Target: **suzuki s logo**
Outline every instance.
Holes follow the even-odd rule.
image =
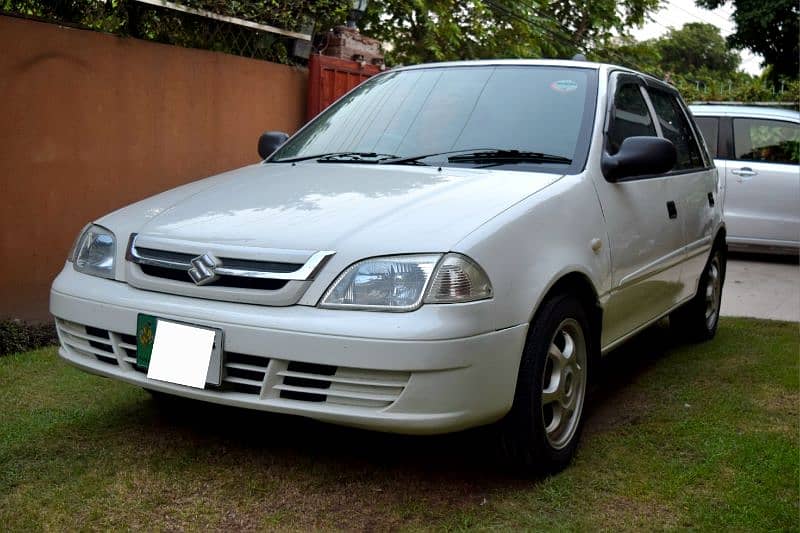
[[[215,273],[215,269],[221,266],[221,262],[210,253],[206,253],[191,260],[192,267],[187,272],[196,285],[200,286],[210,283],[219,279],[219,275]]]

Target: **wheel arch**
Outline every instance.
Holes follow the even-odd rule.
[[[603,311],[596,287],[587,274],[577,270],[572,270],[555,278],[537,303],[530,316],[530,324],[538,318],[543,303],[558,294],[567,294],[576,297],[581,303],[587,314],[591,329],[589,337],[591,344],[589,366],[594,368],[599,360],[603,317]],[[597,373],[590,371],[590,380]]]

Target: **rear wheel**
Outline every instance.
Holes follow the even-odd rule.
[[[686,304],[671,314],[670,319],[671,326],[680,333],[695,341],[702,341],[709,340],[715,336],[718,327],[726,262],[724,251],[719,247],[715,247],[711,254],[699,281],[696,295]]]
[[[510,462],[532,473],[554,473],[566,467],[574,456],[583,424],[583,410],[587,387],[591,345],[591,336],[586,312],[578,299],[568,293],[552,297],[544,303],[531,327],[522,357],[514,402],[511,411],[501,423],[501,442],[504,453]]]

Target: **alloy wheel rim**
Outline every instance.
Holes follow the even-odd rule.
[[[721,288],[721,280],[719,262],[718,258],[715,256],[708,266],[705,293],[706,308],[705,313],[706,324],[709,330],[713,328],[718,317],[720,304]]]
[[[582,328],[576,320],[569,318],[560,323],[549,345],[542,380],[541,414],[547,440],[554,449],[562,449],[570,443],[578,427],[583,406],[586,386],[586,343]]]

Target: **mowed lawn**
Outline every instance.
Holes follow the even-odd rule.
[[[800,325],[745,319],[723,319],[716,341],[698,345],[680,344],[665,326],[656,326],[606,359],[601,384],[590,395],[587,427],[576,462],[560,475],[545,479],[524,479],[502,468],[493,455],[492,431],[476,430],[442,437],[408,437],[378,434],[331,426],[302,419],[236,410],[189,402],[164,410],[141,389],[82,373],[60,361],[53,348],[0,358],[0,530],[144,529],[149,530],[467,529],[638,530],[689,528],[709,530],[797,530],[800,526]]]

